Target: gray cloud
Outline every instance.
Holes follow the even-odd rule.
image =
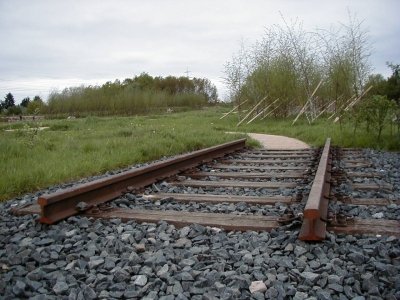
[[[326,28],[339,22],[346,22],[348,9],[360,19],[364,19],[374,45],[371,61],[376,71],[388,75],[385,61],[400,62],[398,38],[400,29],[397,13],[400,9],[399,1],[360,1],[328,1],[267,1],[263,0],[245,1],[234,0],[206,1],[161,0],[157,1],[32,1],[26,0],[0,1],[0,38],[2,42],[0,49],[0,97],[10,91],[14,93],[18,101],[27,96],[33,96],[39,93],[45,97],[51,88],[61,88],[71,85],[103,83],[108,80],[122,79],[146,72],[152,75],[183,75],[188,67],[191,76],[208,77],[222,90],[223,65],[239,47],[239,41],[243,38],[251,43],[262,37],[265,28],[274,24],[282,24],[280,12],[289,20],[297,18],[303,21],[305,29]]]

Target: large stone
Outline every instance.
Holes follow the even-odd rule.
[[[53,291],[58,295],[60,295],[66,293],[69,289],[69,287],[67,283],[63,281],[57,281],[53,288]]]
[[[19,244],[20,247],[26,247],[32,244],[32,238],[28,237],[27,237],[23,239],[22,239]]]
[[[330,300],[332,299],[331,294],[329,291],[320,289],[316,293],[317,298],[320,300]]]
[[[104,290],[102,290],[99,295],[99,298],[102,299],[109,299],[110,296],[108,291]]]
[[[264,292],[268,289],[267,288],[263,281],[253,281],[250,286],[249,289],[252,294],[255,293],[260,292]]]
[[[133,263],[133,264],[137,264],[142,262],[142,260],[138,254],[136,252],[132,251],[129,257],[129,261]]]
[[[379,294],[379,291],[377,285],[378,285],[378,281],[374,276],[374,275],[370,273],[366,273],[361,276],[363,280],[362,283],[362,289],[370,294]]]
[[[85,300],[87,299],[91,300],[89,299],[96,299],[97,297],[96,293],[92,288],[87,285],[85,285],[82,290],[83,294]]]
[[[179,230],[180,236],[181,237],[186,237],[190,231],[191,230],[190,227],[186,226]]]
[[[328,284],[328,288],[336,292],[341,293],[343,292],[343,286],[339,284],[335,283],[331,283],[333,284]]]
[[[169,268],[168,264],[166,264],[157,272],[157,276],[160,277],[164,277],[167,273],[168,275]]]
[[[145,244],[141,243],[142,244],[136,244],[134,245],[136,252],[140,253],[145,252],[146,249]]]
[[[298,257],[306,253],[307,253],[307,249],[304,248],[300,246],[296,246],[294,250],[295,255]]]
[[[265,294],[268,298],[269,299],[278,299],[279,297],[279,293],[277,289],[277,288],[274,287],[270,287]],[[261,298],[259,299],[265,299],[263,298],[265,297]],[[282,298],[281,296],[280,298]]]
[[[30,288],[31,289],[34,291],[36,291],[44,285],[40,282],[36,281],[32,281],[27,279],[26,283]]]
[[[17,296],[24,296],[25,294],[26,284],[23,282],[19,280],[17,280],[12,289],[13,293]]]
[[[372,215],[372,217],[376,219],[380,219],[384,218],[384,213],[383,212],[379,212]]]
[[[102,258],[95,258],[97,259],[90,260],[88,264],[89,268],[92,269],[96,268],[102,264],[104,263],[104,259]]]
[[[337,276],[339,275],[331,274],[333,275],[328,275],[328,283],[331,284],[341,284],[343,283],[343,279],[345,279],[341,276]]]
[[[351,299],[356,295],[353,292],[351,287],[347,285],[345,285],[344,288],[344,292],[346,296],[350,299]]]
[[[287,251],[292,252],[294,248],[293,244],[291,243],[289,243],[285,248],[284,250]]]
[[[124,282],[129,280],[130,279],[130,275],[126,270],[122,269],[118,269],[114,274],[115,281],[118,282]]]
[[[316,273],[310,272],[304,272],[300,274],[302,275],[301,276],[305,279],[309,281],[314,284],[319,278],[320,276],[321,275]]]
[[[179,264],[180,265],[184,267],[187,266],[191,267],[192,266],[196,263],[196,261],[192,259],[184,259],[180,261]]]
[[[252,265],[253,263],[253,257],[251,253],[248,253],[244,255],[242,259],[245,264]]]
[[[351,252],[353,253],[348,254],[348,258],[354,263],[358,265],[360,265],[364,263],[365,261],[365,256],[360,253],[356,252]]]
[[[134,282],[135,285],[141,286],[145,286],[147,282],[148,281],[147,276],[143,275],[138,275],[135,281]]]
[[[308,294],[304,292],[297,291],[294,296],[293,300],[303,300],[308,298]]]
[[[184,248],[191,247],[192,243],[191,240],[190,240],[186,238],[183,237],[179,239],[172,245],[176,248]]]
[[[172,288],[172,292],[174,295],[178,295],[183,292],[183,289],[181,284],[179,283],[181,282],[175,282],[173,287]]]
[[[190,273],[186,272],[182,272],[176,275],[175,276],[176,279],[180,281],[193,281],[194,279],[192,275]]]

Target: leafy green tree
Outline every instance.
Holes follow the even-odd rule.
[[[10,108],[11,107],[15,106],[15,103],[13,95],[10,93],[8,93],[5,97],[5,99],[3,103],[3,108],[6,109]]]
[[[396,105],[393,100],[389,100],[386,96],[375,95],[371,97],[371,98],[364,102],[360,110],[360,114],[361,114],[368,127],[372,128],[376,132],[377,136],[377,140],[380,141],[382,132],[385,126],[392,116],[396,109]]]
[[[15,105],[13,106],[8,108],[7,113],[9,115],[20,115],[22,114],[22,110],[20,105],[15,106]]]
[[[37,95],[36,96],[35,95],[33,99],[34,103],[36,101],[43,103],[43,101],[41,97]]]
[[[381,96],[387,95],[387,80],[380,74],[373,74],[369,76],[367,81],[366,86],[372,86],[370,93],[372,95],[383,95]]]
[[[144,72],[139,75],[140,76],[135,76],[135,78],[133,80],[134,84],[141,90],[148,90],[153,89],[154,85],[154,81],[153,77],[148,74]]]
[[[388,63],[388,65],[392,70],[392,74],[387,80],[387,98],[395,100],[400,106],[400,66],[399,64],[395,65],[391,63]]]
[[[29,97],[24,98],[21,102],[21,106],[26,108],[31,101]]]
[[[35,96],[31,102],[30,101],[27,107],[27,113],[30,114],[36,114],[40,112],[44,106],[44,103],[40,96]]]

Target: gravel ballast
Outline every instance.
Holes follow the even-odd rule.
[[[35,202],[39,193],[0,203],[0,298],[7,299],[23,298],[42,299],[259,299],[400,299],[400,241],[397,237],[339,235],[328,233],[327,239],[320,243],[306,243],[298,240],[298,229],[280,228],[271,232],[230,232],[195,224],[178,229],[164,222],[156,224],[138,224],[133,221],[124,223],[117,219],[113,220],[92,219],[76,216],[51,226],[36,223],[37,216],[15,217],[8,212],[16,204]],[[211,205],[195,203],[184,204],[176,202],[159,201],[155,203],[134,195],[131,197],[122,197],[113,205],[132,207],[184,210],[196,210],[208,212],[277,215],[287,209],[287,205],[279,204],[264,207],[240,203]],[[395,187],[393,193],[399,199],[400,154],[372,151],[364,151],[378,168],[384,168],[388,179]],[[398,219],[399,205],[373,209],[367,215],[379,214],[390,215],[392,219]],[[249,194],[261,191],[246,191],[237,189],[233,194]],[[363,216],[363,209],[351,211],[354,215]],[[169,189],[165,184],[159,183],[156,188]],[[53,188],[42,192],[55,191],[58,187]]]

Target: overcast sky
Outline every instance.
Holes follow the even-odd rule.
[[[364,20],[364,28],[369,31],[370,40],[373,46],[371,60],[375,72],[387,76],[391,73],[385,65],[386,61],[400,63],[400,0],[325,1],[319,0],[304,0],[256,1],[212,0],[192,1],[188,0],[130,1],[64,1],[0,0],[0,100],[10,91],[18,102],[28,96],[39,95],[46,99],[50,90],[85,84],[102,84],[108,80],[123,79],[146,72],[153,76],[185,76],[188,69],[190,76],[209,78],[218,88],[219,92],[224,98],[223,66],[239,48],[242,39],[250,45],[262,37],[265,28],[273,24],[282,24],[281,13],[289,20],[297,18],[302,21],[305,29],[327,28],[340,22],[347,23],[349,9],[360,20]]]

